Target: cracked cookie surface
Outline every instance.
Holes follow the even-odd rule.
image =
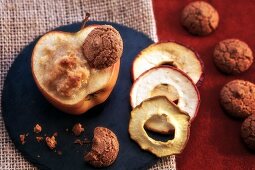
[[[251,115],[247,118],[246,118],[242,124],[241,129],[241,136],[244,142],[247,146],[249,148],[255,151],[255,114]]]
[[[115,134],[110,130],[106,128],[102,127],[96,127],[94,131],[94,136],[91,151],[84,156],[84,160],[88,162],[90,164],[95,167],[106,167],[110,165],[116,160],[119,150],[119,143],[117,138]]]
[[[217,28],[219,21],[219,15],[216,9],[208,3],[203,1],[197,1],[189,3],[182,11],[181,21],[182,25],[186,28],[189,33],[196,35],[201,35],[201,36],[210,34],[212,32]]]
[[[252,65],[253,61],[253,56],[252,51],[248,45],[244,42],[237,39],[227,39],[222,41],[217,44],[214,50],[214,62],[218,69],[225,73],[230,74],[236,74],[241,73],[247,70]]]
[[[240,80],[233,80],[225,85],[222,89],[220,93],[220,102],[225,111],[230,115],[234,117],[240,118],[244,118],[252,114],[255,114],[255,84],[252,83],[248,81]]]
[[[83,45],[83,52],[84,56],[88,62],[89,65],[93,68],[100,69],[104,69],[111,66],[118,61],[118,60],[121,56],[123,51],[123,44],[122,39],[120,35],[117,30],[110,26],[103,25],[99,27],[92,30],[86,38]]]

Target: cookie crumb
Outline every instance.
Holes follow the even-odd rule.
[[[36,137],[37,142],[41,142],[44,138],[40,136]]]
[[[72,129],[72,132],[76,135],[74,136],[79,136],[84,130],[84,129],[80,123],[78,123],[74,125]]]
[[[83,145],[83,141],[79,140],[81,139],[76,139],[74,142],[74,144],[78,144],[82,146]]]
[[[55,138],[55,136],[51,136],[53,137],[46,137],[45,141],[46,141],[47,146],[52,150],[56,148],[57,142]]]
[[[42,131],[42,127],[38,124],[36,124],[34,128],[34,132],[36,133],[40,133]]]
[[[25,134],[21,134],[19,135],[21,144],[24,145],[26,141],[25,140],[26,135]]]

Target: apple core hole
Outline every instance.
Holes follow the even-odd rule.
[[[178,99],[176,100],[172,101],[177,105],[179,101]]]
[[[170,66],[176,68],[177,68],[177,65],[173,62],[175,61],[167,61],[163,62],[159,65],[162,66]]]
[[[167,115],[164,114],[160,115],[156,114],[147,120],[144,126],[145,132],[146,130],[147,135],[155,140],[165,142],[169,140],[170,140],[174,139],[175,133],[175,129],[173,125],[167,121]]]
[[[174,138],[174,132],[169,134],[161,134],[156,132],[150,131],[152,130],[145,129],[146,132],[148,136],[157,141],[166,142],[169,140],[173,140]]]
[[[178,92],[175,87],[172,86],[172,85],[161,83],[163,84],[160,84],[156,86],[152,89],[150,97],[151,95],[151,97],[160,96],[166,96],[168,99],[169,100],[175,103],[176,104],[178,104],[179,100],[179,96]]]

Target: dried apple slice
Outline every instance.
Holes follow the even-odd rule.
[[[133,108],[140,104],[144,100],[154,96],[152,92],[160,85],[166,85],[171,86],[171,89],[174,89],[173,95],[176,96],[176,91],[178,95],[178,107],[182,110],[188,113],[192,120],[195,117],[199,107],[200,101],[200,96],[196,86],[190,78],[186,74],[179,70],[175,68],[167,66],[159,66],[161,67],[156,67],[149,70],[142,74],[134,83],[131,89],[130,95],[131,105]],[[171,96],[171,91],[165,91],[165,95],[162,91],[160,95]],[[169,97],[167,98],[172,100]]]
[[[194,51],[187,47],[175,42],[168,42],[164,43],[159,43],[153,44],[141,51],[135,59],[133,63],[132,70],[132,74],[133,80],[136,80],[141,74],[150,69],[161,65],[168,65],[173,66],[181,70],[185,73],[192,79],[195,84],[199,84],[202,80],[203,69],[203,65],[202,62],[199,57]]]
[[[190,116],[186,113],[180,110],[174,103],[170,101],[164,96],[157,96],[148,99],[144,101],[136,107],[131,111],[131,118],[129,124],[129,132],[132,139],[138,143],[141,148],[150,152],[154,154],[158,157],[162,157],[176,154],[180,154],[185,147],[189,137],[190,127]],[[155,115],[159,116],[163,115],[166,118],[167,122],[171,124],[175,128],[174,138],[169,140],[165,142],[155,140],[148,136],[144,128],[144,125],[146,121]]]

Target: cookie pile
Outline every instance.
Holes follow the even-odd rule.
[[[234,80],[224,85],[220,93],[220,101],[221,105],[225,112],[233,117],[238,118],[246,118],[243,123],[241,129],[241,136],[244,142],[247,146],[253,150],[255,150],[255,85],[251,82],[243,80]],[[252,51],[248,44],[238,39],[230,38],[221,41],[217,43],[214,49],[213,58],[214,63],[218,70],[223,73],[227,75],[236,75],[242,73],[246,71],[250,68],[252,64],[254,59]],[[206,2],[200,1],[195,1],[197,2],[192,2],[187,5],[182,12],[181,22],[184,28],[190,33],[194,35],[203,36],[208,35],[215,31],[219,23],[219,15],[216,9],[212,6]]]
[[[241,136],[243,140],[247,147],[253,150],[255,150],[255,100],[255,84],[251,82],[242,80],[234,80],[224,85],[220,93],[220,102],[222,107],[226,113],[233,117],[241,119],[245,119],[242,124],[241,129]]]
[[[222,72],[226,74],[236,74],[241,73],[249,69],[253,62],[253,56],[252,51],[248,45],[248,44],[238,39],[226,39],[221,41],[215,46],[213,58],[214,58],[214,62],[217,68]],[[196,1],[190,3],[183,9],[181,19],[182,26],[190,33],[194,35],[201,36],[209,35],[215,31],[219,24],[219,15],[217,11],[213,6],[206,2],[202,1]]]

